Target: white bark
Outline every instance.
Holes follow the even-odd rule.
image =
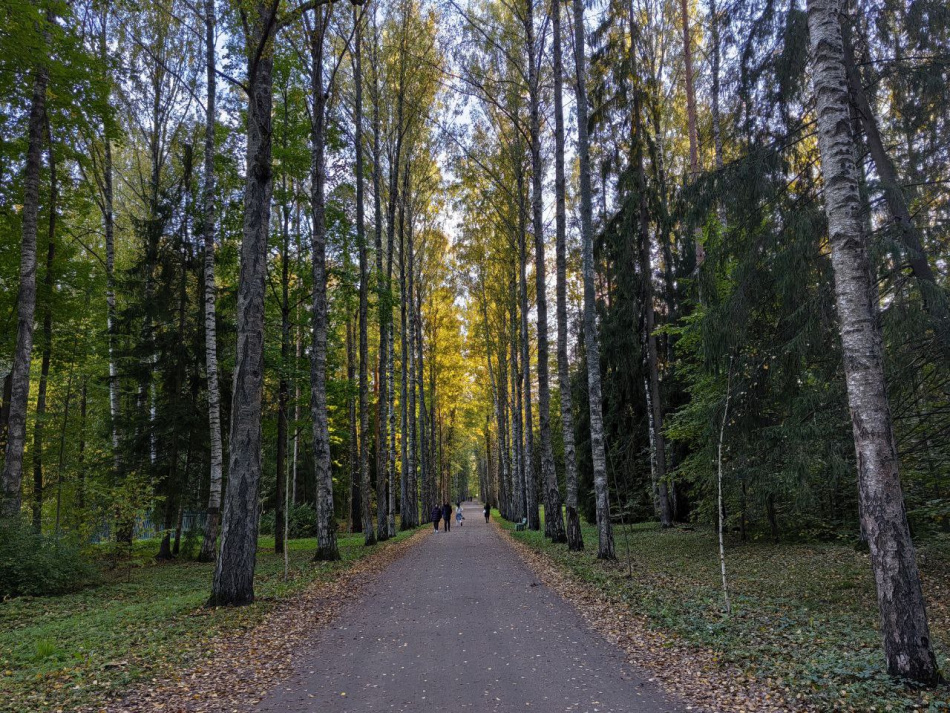
[[[206,375],[208,387],[208,410],[210,441],[210,481],[205,536],[199,558],[202,562],[214,560],[219,523],[223,480],[223,454],[220,417],[220,393],[219,389],[216,340],[215,227],[215,200],[216,184],[214,167],[216,107],[215,43],[215,11],[214,0],[205,0],[205,32],[207,92],[206,107],[204,169],[205,173],[204,198],[204,314]]]
[[[582,246],[582,266],[584,289],[584,339],[587,363],[592,458],[598,531],[599,536],[598,559],[616,559],[610,516],[603,424],[599,343],[595,298],[595,271],[593,249],[592,195],[588,132],[587,128],[588,116],[586,81],[586,57],[583,0],[572,0],[574,17],[576,78],[575,87],[578,120],[578,153],[580,173]]]
[[[877,591],[887,668],[891,674],[931,684],[938,677],[913,545],[908,527],[899,477],[899,465],[885,385],[882,338],[878,321],[876,287],[869,258],[868,239],[861,227],[862,212],[840,22],[842,0],[808,0],[808,13],[819,146],[832,265],[834,269],[836,304],[842,340],[842,354],[857,457],[860,512],[868,542]]]

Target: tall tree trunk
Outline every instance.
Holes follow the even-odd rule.
[[[555,212],[556,234],[556,316],[558,333],[557,340],[557,356],[562,433],[564,452],[567,515],[566,536],[569,551],[583,551],[583,540],[578,509],[578,483],[568,355],[567,347],[568,339],[566,272],[567,251],[566,244],[565,173],[565,137],[562,90],[563,80],[563,59],[560,0],[552,0],[551,9],[553,40],[555,151]]]
[[[616,559],[610,518],[609,495],[607,480],[603,425],[599,342],[596,318],[595,271],[593,248],[592,200],[588,129],[588,113],[586,79],[586,56],[583,0],[572,0],[574,17],[576,78],[575,87],[578,121],[578,149],[581,202],[582,267],[584,291],[584,340],[587,362],[592,461],[596,506],[596,514],[599,537],[598,559]]]
[[[385,282],[382,278],[381,249],[381,232],[377,227],[377,268],[380,273],[379,302],[379,346],[380,374],[387,374],[386,391],[391,391],[392,379],[387,377],[394,370],[391,361],[394,351],[392,287],[393,257],[395,246],[396,217],[397,205],[401,208],[399,190],[399,183],[401,179],[400,166],[404,133],[403,121],[404,105],[404,66],[405,56],[403,52],[400,56],[400,82],[396,100],[396,137],[394,150],[390,156],[387,213],[387,261]],[[374,82],[375,92],[374,115],[374,149],[376,165],[380,165],[381,155],[379,144],[379,110],[380,92],[378,84],[379,65],[375,47],[379,44],[374,42]],[[386,448],[377,448],[377,472],[385,474],[387,481],[395,478],[394,449],[391,450],[390,462],[386,463]],[[406,466],[403,458],[401,484],[402,528],[414,526],[405,520],[406,500]],[[385,423],[381,418],[381,428],[378,437],[380,444],[385,443]],[[389,418],[390,430],[394,425],[394,413]],[[377,208],[377,224],[379,225],[382,211]],[[401,354],[402,361],[407,358],[404,350]],[[377,185],[376,194],[381,194]],[[394,521],[394,512],[389,516]],[[400,326],[405,330],[405,322]],[[391,399],[386,398],[387,406]]]
[[[370,494],[369,447],[368,359],[368,256],[365,229],[364,183],[364,169],[362,135],[362,9],[354,4],[353,15],[355,25],[353,62],[355,95],[354,116],[354,137],[356,193],[356,229],[359,258],[360,281],[359,288],[359,397],[360,427],[359,450],[364,545],[372,545],[387,538],[386,517],[386,477],[385,470],[377,472],[377,535],[373,529]],[[385,378],[377,378],[381,395],[379,402],[381,413],[384,402]],[[378,433],[382,432],[384,420],[380,412]]]
[[[85,507],[85,462],[87,399],[87,381],[83,378],[80,394],[80,419],[79,438],[77,462],[77,470],[78,482],[76,496],[76,509],[81,512]],[[65,433],[65,415],[64,417],[64,435]]]
[[[562,543],[567,541],[562,510],[563,503],[556,472],[551,434],[550,411],[549,358],[547,310],[545,251],[543,225],[542,165],[541,156],[540,100],[538,56],[535,38],[534,17],[534,0],[527,0],[526,17],[525,21],[529,59],[528,63],[530,118],[529,130],[532,171],[532,218],[534,235],[538,355],[537,365],[538,383],[538,400],[541,472],[544,491],[545,523],[545,535],[555,543]]]
[[[681,25],[684,47],[684,63],[690,161],[690,180],[695,179],[699,172],[698,143],[697,114],[695,94],[691,36],[689,14],[689,0],[680,0],[681,18]],[[696,230],[696,257],[697,265],[701,265],[705,258],[705,253],[701,238],[701,230]],[[632,53],[635,48],[631,48]]]
[[[934,683],[939,675],[932,647],[914,549],[907,522],[898,470],[899,465],[885,385],[882,338],[877,319],[877,296],[866,238],[860,224],[861,206],[855,157],[856,150],[849,113],[849,99],[840,18],[843,8],[840,0],[808,0],[808,19],[814,66],[813,75],[820,156],[834,276],[837,312],[840,323],[846,383],[857,457],[859,497],[862,522],[867,535],[876,585],[888,673],[928,684]]]
[[[410,190],[410,162],[406,160],[403,183],[402,199],[406,206],[405,233],[406,291],[404,295],[404,315],[409,322],[403,326],[408,332],[406,347],[408,351],[409,367],[409,439],[407,453],[407,505],[411,515],[413,525],[418,522],[419,486],[417,470],[417,455],[420,441],[424,441],[424,432],[417,428],[416,412],[417,402],[415,391],[413,387],[416,373],[422,373],[422,365],[416,361],[414,351],[417,326],[413,307],[415,299],[414,266],[414,245],[413,218],[409,202]],[[427,493],[423,482],[422,496],[424,504]]]
[[[278,382],[278,405],[276,461],[276,498],[274,536],[276,554],[283,554],[286,546],[285,535],[288,528],[287,495],[287,459],[289,404],[290,392],[288,378],[290,355],[290,303],[289,284],[290,280],[289,259],[290,240],[289,229],[289,207],[287,203],[287,191],[286,172],[282,179],[283,197],[281,211],[281,324],[280,359]],[[286,131],[283,137],[284,150],[287,150]],[[286,120],[286,100],[285,103],[285,122]]]
[[[646,146],[645,123],[642,116],[641,91],[637,75],[636,49],[636,27],[634,23],[634,7],[630,4],[630,24],[631,44],[629,60],[630,70],[631,94],[633,98],[631,129],[631,160],[633,175],[632,196],[637,198],[638,257],[641,276],[644,318],[644,329],[643,340],[648,378],[645,383],[646,397],[649,412],[648,425],[650,432],[652,486],[655,512],[663,528],[672,527],[674,515],[669,485],[667,481],[667,459],[664,428],[664,413],[659,377],[659,359],[656,335],[656,311],[654,301],[652,250],[650,235],[650,221],[644,151]]]
[[[390,442],[395,443],[395,420],[394,407],[391,321],[392,313],[391,287],[388,274],[384,273],[383,257],[382,168],[379,70],[378,39],[374,5],[372,50],[370,54],[372,75],[372,124],[373,136],[372,153],[373,169],[372,174],[374,205],[374,226],[379,338],[378,351],[378,375],[379,383],[377,445],[377,492],[379,496],[380,474],[384,475],[382,492],[387,496],[385,512],[386,516],[385,531],[387,536],[395,536],[395,469],[395,452],[391,449]]]
[[[716,169],[721,171],[724,166],[723,147],[721,128],[720,93],[720,83],[721,45],[719,29],[719,18],[716,0],[709,0],[710,33],[711,37],[711,77],[712,81],[711,92],[711,113]]]
[[[49,157],[49,169],[48,244],[44,281],[43,347],[34,428],[34,440],[32,452],[34,484],[32,510],[32,528],[38,535],[41,531],[44,483],[43,464],[43,437],[46,413],[46,399],[52,347],[52,300],[54,292],[54,275],[53,271],[56,248],[56,216],[58,192],[55,152],[48,117],[44,121],[48,141]]]
[[[340,556],[337,543],[331,468],[326,386],[327,331],[328,324],[326,250],[325,195],[325,134],[327,93],[324,86],[323,60],[327,18],[321,8],[315,12],[315,27],[310,34],[312,69],[311,75],[313,100],[311,142],[311,186],[313,285],[313,354],[311,362],[311,408],[313,421],[315,470],[316,474],[317,548],[315,560],[338,560]],[[372,527],[372,520],[366,517],[366,503],[363,503],[364,527]]]
[[[244,203],[244,218],[237,300],[237,342],[231,406],[231,431],[229,439],[229,483],[224,500],[220,551],[216,563],[210,605],[244,605],[254,601],[254,578],[259,520],[258,499],[262,469],[261,416],[263,376],[264,303],[267,242],[273,181],[271,161],[272,145],[272,51],[273,29],[271,17],[277,6],[260,2],[256,7],[248,40],[248,64],[247,173]]]
[[[514,462],[512,474],[512,486],[509,492],[509,512],[519,521],[527,516],[527,502],[525,467],[525,453],[523,429],[523,385],[520,376],[519,360],[518,301],[514,294],[512,296],[510,326],[510,359],[511,369],[510,373],[512,397],[511,401],[513,440],[512,447]]]
[[[106,252],[108,363],[109,383],[110,425],[115,475],[118,479],[123,471],[119,431],[120,411],[121,407],[119,390],[118,371],[114,356],[116,336],[116,306],[114,264],[115,255],[114,240],[113,163],[111,147],[111,138],[105,121],[103,121],[103,152],[101,209]],[[99,59],[103,67],[109,67],[108,26],[110,3],[105,2],[102,9],[99,40]],[[111,77],[107,77],[107,83],[111,90]]]
[[[424,370],[425,366],[423,352],[422,300],[421,291],[417,284],[416,289],[414,314],[415,328],[415,340],[417,371],[419,438],[420,442],[419,459],[422,482],[427,483],[427,490],[429,494],[429,502],[424,502],[423,510],[431,510],[433,505],[432,494],[433,469],[429,457],[426,434],[426,423],[427,415],[425,401],[424,378]]]
[[[10,402],[12,394],[12,371],[8,371],[4,377],[2,391],[2,405],[0,405],[0,453],[5,454],[6,449],[9,419]]]
[[[401,341],[400,359],[401,369],[401,393],[400,397],[401,419],[401,456],[400,460],[401,466],[400,488],[401,502],[401,529],[407,529],[411,527],[412,515],[409,511],[408,470],[408,437],[411,417],[410,402],[414,405],[414,395],[410,396],[410,390],[415,389],[410,380],[411,376],[409,368],[411,355],[408,349],[408,335],[406,317],[406,302],[404,252],[404,240],[402,228],[402,215],[400,215],[400,291],[402,296],[401,303],[400,323]]]
[[[303,352],[303,341],[301,323],[300,300],[295,297],[295,341],[294,380],[294,409],[293,442],[291,484],[291,504],[296,505],[301,502],[298,495],[298,468],[300,452],[301,414],[302,393],[298,371]],[[295,199],[294,208],[294,230],[296,273],[299,277],[302,273],[302,252],[301,209],[300,201]],[[294,196],[298,195],[296,181],[292,181]]]
[[[2,499],[0,503],[0,519],[14,522],[20,515],[23,460],[26,436],[26,421],[30,382],[30,373],[36,299],[37,239],[42,152],[46,114],[46,96],[49,74],[45,59],[41,59],[32,70],[33,88],[28,121],[28,141],[23,182],[22,233],[17,306],[17,333],[12,372],[8,436],[2,480]],[[44,29],[44,46],[48,38]]]
[[[358,415],[358,387],[354,393],[353,387],[357,380],[355,330],[352,318],[347,319],[346,334],[347,378],[351,393],[348,398],[349,444],[348,454],[350,478],[349,497],[349,506],[350,532],[354,534],[363,530],[362,501],[359,454]]]
[[[415,398],[414,387],[415,379],[413,351],[409,342],[408,303],[409,299],[406,269],[405,222],[405,204],[401,201],[399,205],[399,266],[400,298],[400,329],[401,403],[402,419],[401,428],[401,476],[400,480],[401,498],[401,529],[412,528],[416,513],[410,505],[410,490],[415,487],[414,482],[410,483],[409,459],[410,441],[415,438],[409,434],[415,430]],[[428,520],[423,512],[423,522]]]
[[[207,92],[205,122],[204,184],[203,207],[205,361],[208,395],[208,407],[210,450],[210,476],[206,526],[198,561],[207,562],[214,560],[220,524],[220,515],[223,480],[223,453],[221,427],[219,376],[217,361],[216,321],[215,247],[216,229],[215,210],[216,176],[214,166],[216,110],[215,8],[214,0],[205,0],[205,48]]]
[[[534,469],[534,451],[533,410],[531,382],[530,335],[528,323],[528,313],[529,309],[526,274],[528,258],[527,245],[526,210],[524,203],[523,177],[519,170],[519,211],[521,215],[519,235],[520,267],[519,283],[520,289],[520,316],[521,380],[523,385],[524,417],[523,433],[524,437],[524,485],[526,516],[528,520],[528,528],[532,530],[540,530],[540,517],[537,496],[537,488]]]

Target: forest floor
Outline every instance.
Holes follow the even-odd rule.
[[[727,564],[733,612],[724,617],[717,543],[714,530],[690,527],[661,531],[656,524],[614,528],[617,563],[597,561],[597,532],[594,526],[583,526],[586,550],[572,554],[562,545],[553,545],[539,532],[515,532],[514,525],[498,517],[497,521],[540,578],[574,603],[588,621],[625,650],[630,661],[652,671],[667,687],[717,711],[746,710],[950,711],[950,686],[921,691],[886,676],[878,631],[875,592],[867,554],[847,544],[742,542],[727,540]],[[943,671],[950,662],[950,537],[922,541],[918,546],[931,631]]]
[[[351,571],[372,566],[367,560],[389,561],[412,534],[410,530],[377,547],[364,548],[362,535],[343,535],[339,541],[342,560],[334,563],[312,563],[316,539],[291,540],[289,548],[289,578],[284,579],[284,558],[273,552],[273,538],[260,538],[255,583],[257,602],[251,607],[207,609],[203,606],[209,595],[213,566],[183,559],[163,564],[154,563],[153,556],[158,550],[158,541],[137,542],[132,559],[113,569],[104,569],[102,583],[73,594],[46,598],[23,597],[0,602],[0,712],[35,713],[98,708],[139,682],[173,680],[179,672],[198,668],[223,641],[230,641],[255,628],[288,601],[323,592],[333,596]],[[159,710],[154,702],[144,704],[140,710]],[[279,659],[279,641],[271,654],[274,660]]]

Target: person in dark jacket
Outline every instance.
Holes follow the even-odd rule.
[[[446,532],[450,531],[450,519],[452,514],[452,510],[451,505],[447,502],[445,502],[442,507],[442,512],[441,514],[444,521],[444,529]]]
[[[490,523],[489,522],[490,515],[491,511],[491,506],[487,502],[484,506],[484,515],[486,524]]]
[[[436,505],[431,512],[431,518],[434,526],[434,530],[437,534],[439,531],[439,523],[442,513],[442,509]]]

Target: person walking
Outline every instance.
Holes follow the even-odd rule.
[[[488,525],[490,516],[491,510],[490,504],[486,503],[484,506],[484,514],[486,525],[487,523]]]
[[[455,515],[456,519],[456,523],[460,528],[463,524],[464,518],[462,508],[458,507]]]
[[[434,506],[431,512],[431,518],[434,526],[434,530],[437,534],[439,531],[439,522],[442,515],[442,509],[438,506]]]
[[[451,505],[447,502],[445,502],[442,507],[442,512],[441,514],[445,524],[443,529],[447,532],[451,531],[450,530],[450,519],[452,514],[452,510]]]

